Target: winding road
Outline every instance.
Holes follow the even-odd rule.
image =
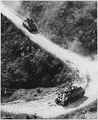
[[[1,11],[3,15],[4,15],[9,19],[20,29],[34,42],[59,59],[66,64],[72,69],[77,72],[81,77],[83,81],[79,81],[79,83],[76,83],[76,84],[81,86],[86,89],[86,93],[85,93],[84,97],[70,105],[65,107],[59,106],[55,104],[54,100],[56,96],[55,94],[52,94],[49,96],[44,97],[44,99],[34,101],[26,102],[25,101],[23,102],[15,101],[1,105],[1,110],[4,111],[14,113],[23,113],[32,114],[36,113],[39,116],[45,118],[51,118],[64,114],[68,113],[85,106],[89,104],[94,101],[97,97],[97,61],[93,61],[88,58],[86,58],[82,56],[67,50],[62,48],[59,46],[55,44],[41,35],[39,34],[32,34],[25,29],[22,24],[23,22],[23,20],[17,16],[17,15],[14,11],[9,8],[8,8],[2,4],[1,5]],[[88,74],[91,80],[89,83],[89,85],[87,88],[86,87],[88,83],[86,77]]]

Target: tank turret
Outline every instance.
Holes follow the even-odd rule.
[[[28,18],[25,20],[24,19],[23,26],[31,33],[38,33],[38,29],[36,23],[32,20],[34,19]]]

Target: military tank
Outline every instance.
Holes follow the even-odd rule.
[[[58,104],[64,106],[69,105],[69,104],[74,102],[79,99],[83,97],[85,93],[85,90],[81,87],[74,86],[70,87],[65,87],[65,89],[63,91],[59,92],[57,98],[55,100],[56,104]]]
[[[27,19],[23,21],[23,26],[31,33],[38,33],[38,29],[37,26],[33,20],[29,18],[27,18]]]

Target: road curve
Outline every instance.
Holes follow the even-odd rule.
[[[7,8],[7,7],[2,4],[1,5],[1,10],[2,14],[3,14],[9,19],[20,29],[34,42],[38,44],[43,48],[52,54],[60,59],[70,67],[74,70],[77,71],[78,69],[80,77],[83,77],[83,81],[82,82],[80,81],[82,87],[85,87],[87,83],[86,76],[87,75],[89,75],[91,79],[91,82],[89,83],[89,87],[87,88],[85,96],[79,100],[72,104],[66,107],[59,106],[54,103],[55,95],[49,96],[50,100],[46,99],[48,96],[42,100],[36,100],[36,101],[13,103],[15,102],[5,104],[1,106],[1,110],[3,111],[15,113],[23,113],[32,114],[37,113],[40,117],[47,118],[54,117],[71,112],[75,110],[85,106],[92,102],[96,99],[97,96],[96,87],[97,89],[96,84],[97,83],[96,81],[97,77],[95,76],[97,75],[96,70],[96,62],[93,62],[88,59],[85,58],[79,55],[64,49],[48,40],[41,35],[39,34],[32,34],[27,31],[23,26],[22,24],[23,20],[18,17],[12,10]],[[94,89],[92,86],[93,84],[95,87]],[[87,92],[90,90],[92,92]],[[94,67],[93,71],[92,68],[92,67]]]

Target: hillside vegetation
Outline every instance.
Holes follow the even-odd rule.
[[[30,1],[30,2],[25,1],[23,2],[22,3],[22,10],[25,9],[23,10],[27,13],[28,11],[29,16],[34,19],[37,24],[39,28],[39,30],[44,36],[48,38],[54,42],[67,49],[69,49],[80,54],[88,56],[94,54],[96,54],[97,50],[97,2],[95,1],[56,1],[42,2],[44,1],[34,2]]]
[[[22,88],[27,89],[39,87],[53,87],[62,84],[62,83],[71,82],[75,80],[75,75],[72,71],[68,66],[63,64],[58,58],[54,58],[51,54],[41,48],[36,44],[30,41],[31,40],[9,20],[4,16],[1,13],[1,69],[1,83],[2,90],[3,92],[4,88],[14,89],[18,89]],[[86,2],[82,1],[76,2],[69,1],[69,2],[60,1],[56,2],[52,1],[46,2],[48,1],[40,1],[36,2],[32,1],[26,2],[28,1],[25,1],[21,2],[21,9],[19,8],[21,10],[18,10],[19,14],[23,15],[22,12],[26,13],[25,17],[29,12],[29,16],[34,19],[38,26],[39,32],[44,36],[48,38],[52,41],[67,49],[69,49],[80,54],[82,54],[88,56],[95,55],[97,52],[97,3],[95,2]],[[77,75],[77,79],[79,79],[78,77]],[[3,97],[3,93],[2,91],[2,95]]]
[[[41,48],[36,44],[30,41],[30,39],[26,36],[25,36],[23,32],[16,27],[13,23],[4,16],[2,14],[1,19],[1,25],[2,23],[1,30],[1,40],[2,38],[1,45],[1,74],[2,82],[1,80],[2,91],[4,87],[8,88],[17,89],[23,88],[27,89],[27,88],[46,87],[51,87],[56,86],[67,81],[73,81],[75,78],[74,74],[71,69],[63,63],[58,59],[53,57],[52,55]]]
[[[67,84],[71,83],[76,80],[80,80],[79,76],[72,71],[67,65],[62,62],[57,58],[56,58],[39,46],[31,41],[29,38],[8,19],[1,13],[1,99],[2,105],[7,102],[14,101],[17,103],[25,100],[24,104],[29,101],[41,99],[51,94],[55,95],[59,91]],[[20,2],[15,1],[11,2],[5,1],[6,5],[10,4],[9,5],[13,10],[17,11],[20,18],[25,18],[28,16],[32,18],[37,24],[39,33],[48,38],[53,42],[59,45],[64,48],[86,56],[95,56],[97,53],[97,1],[87,1],[24,1]],[[57,117],[54,119],[97,119],[97,101],[95,101],[89,105],[82,108],[71,113],[65,114]],[[19,114],[15,114],[7,112],[1,111],[1,118],[7,118],[12,116],[15,119],[26,119],[41,118],[35,115]],[[5,94],[5,90],[7,90],[6,92]]]

